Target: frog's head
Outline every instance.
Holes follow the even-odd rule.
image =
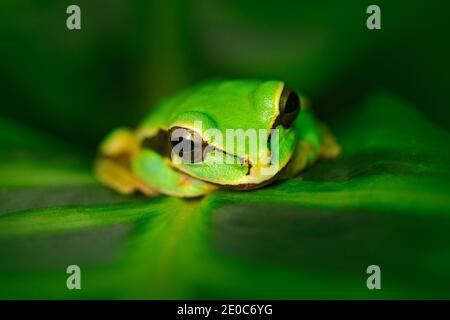
[[[171,158],[175,168],[196,178],[226,187],[239,188],[250,188],[269,181],[287,164],[295,149],[296,139],[293,124],[300,111],[300,97],[282,82],[277,81],[234,80],[216,82],[200,87],[180,101],[168,126],[172,149]]]

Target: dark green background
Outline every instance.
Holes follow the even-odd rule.
[[[450,298],[450,214],[449,151],[450,49],[448,41],[450,5],[445,1],[287,1],[138,1],[100,0],[96,1],[10,0],[0,2],[0,298]],[[190,201],[166,197],[147,199],[141,196],[123,197],[98,185],[91,176],[91,165],[97,144],[110,129],[118,125],[134,125],[157,100],[199,80],[218,76],[284,80],[310,98],[318,114],[335,132],[345,151],[338,161],[317,164],[299,177],[253,192],[220,191],[201,199]],[[68,4],[79,4],[82,14],[82,30],[70,32],[65,26]],[[366,267],[372,264],[381,266],[383,290],[371,291],[366,288]],[[82,270],[82,291],[66,290],[67,265],[78,264]],[[366,29],[366,8],[371,3],[381,7],[382,30]]]

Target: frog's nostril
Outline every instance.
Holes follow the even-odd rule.
[[[279,104],[280,120],[281,124],[286,127],[290,127],[298,115],[300,111],[300,99],[298,95],[292,90],[289,87],[285,86],[281,95]]]

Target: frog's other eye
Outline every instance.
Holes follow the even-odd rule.
[[[279,104],[279,111],[280,117],[279,119],[281,124],[285,127],[290,127],[294,121],[297,117],[300,111],[300,99],[298,95],[291,89],[289,87],[285,86],[280,97]]]
[[[172,156],[175,155],[181,158],[184,163],[197,163],[203,161],[203,142],[201,138],[198,134],[191,130],[184,128],[178,127],[170,130],[170,140],[172,147]]]

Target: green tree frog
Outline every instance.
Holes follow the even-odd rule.
[[[311,109],[300,96],[281,81],[267,81],[247,79],[232,80],[212,80],[201,83],[167,98],[152,108],[136,129],[116,128],[100,144],[94,169],[97,179],[107,186],[123,194],[129,194],[137,191],[151,197],[162,194],[180,197],[196,197],[205,195],[219,188],[246,190],[259,188],[274,181],[293,177],[319,159],[334,158],[339,156],[341,149],[328,128],[318,121]]]

